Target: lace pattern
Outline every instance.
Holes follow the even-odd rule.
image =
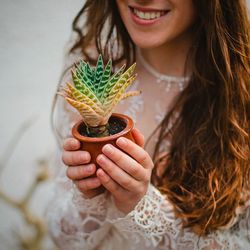
[[[73,185],[71,190],[72,196],[72,200],[78,210],[78,211],[91,214],[96,214],[100,216],[104,216],[106,215],[107,207],[107,193],[104,193],[97,196],[91,199],[87,198],[85,198],[83,194],[77,189],[75,185]]]
[[[213,249],[220,250],[218,249],[229,250],[248,249],[248,245],[250,248],[250,234],[249,229],[250,223],[249,219],[250,213],[250,208],[240,215],[236,224],[228,230],[218,230],[206,236],[200,237],[188,228],[183,229],[181,220],[175,217],[172,206],[160,192],[151,185],[149,188],[147,193],[137,205],[134,210],[124,217],[120,217],[109,219],[119,231],[123,232],[124,236],[128,239],[133,242],[131,249],[136,249],[136,247],[144,245],[148,249],[159,249],[201,250],[199,249],[208,250]]]
[[[105,222],[107,209],[106,202],[106,194],[101,194],[92,199],[86,199],[74,188],[70,192],[66,193],[58,199],[54,200],[53,204],[47,214],[50,231],[57,245],[62,249],[94,249],[107,234],[110,229],[110,224]]]
[[[128,238],[132,237],[135,243],[140,242],[140,238],[143,238],[147,247],[151,246],[156,247],[161,241],[164,235],[167,234],[171,235],[172,240],[176,238],[179,230],[177,225],[181,222],[177,219],[176,219],[173,213],[172,207],[170,204],[166,204],[166,199],[160,193],[160,192],[151,185],[150,185],[147,193],[137,205],[133,211],[123,218],[119,218],[115,221],[113,220],[114,225],[122,231],[126,232]]]
[[[249,249],[250,245],[250,241],[249,222],[250,218],[249,215],[250,208],[247,208],[244,214],[239,215],[239,221],[235,224],[230,229],[226,230],[218,230],[204,237],[200,237],[192,232],[190,229],[185,229],[180,233],[180,237],[178,237],[177,243],[178,249],[192,249],[197,250],[201,249],[208,250],[212,249],[233,250],[237,250],[241,249],[242,250]]]
[[[82,249],[87,250],[94,249],[103,239],[108,233],[110,229],[110,225],[106,223],[107,207],[107,193],[101,194],[91,199],[84,198],[81,192],[78,191],[72,181],[67,178],[65,172],[66,168],[62,163],[60,159],[61,154],[58,152],[57,156],[54,164],[58,167],[54,184],[52,198],[46,212],[46,216],[50,233],[56,244],[61,250],[76,249]]]

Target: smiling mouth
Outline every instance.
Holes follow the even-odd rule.
[[[167,10],[163,11],[161,10],[157,11],[159,10],[145,10],[139,9],[129,6],[130,9],[134,15],[138,18],[142,20],[154,20],[159,18],[165,15],[170,11]]]

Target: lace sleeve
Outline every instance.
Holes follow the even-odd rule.
[[[110,228],[110,224],[106,223],[107,205],[107,193],[101,194],[91,199],[84,198],[71,181],[65,175],[65,166],[59,166],[62,170],[59,175],[55,178],[53,186],[53,193],[51,201],[47,209],[46,216],[47,218],[49,231],[56,245],[61,249],[84,249],[88,250],[95,249],[96,247],[108,233]]]
[[[120,231],[126,240],[132,244],[130,249],[154,249],[161,250],[165,249],[174,250],[178,249],[193,250],[217,250],[221,249],[226,250],[241,250],[250,249],[250,235],[249,230],[250,216],[250,207],[247,209],[239,217],[236,223],[231,227],[215,231],[205,236],[200,236],[196,234],[189,228],[183,228],[181,219],[177,218],[174,213],[173,207],[167,199],[167,197],[163,196],[157,189],[150,185],[147,193],[130,213],[126,215],[116,210],[114,203],[109,206],[107,214],[108,219],[118,231]]]
[[[177,219],[174,214],[172,206],[166,199],[157,189],[150,185],[148,190],[146,194],[136,206],[134,210],[124,217],[121,214],[110,211],[108,213],[108,218],[111,223],[119,230],[123,232],[125,237],[134,240],[132,241],[136,244],[143,241],[146,247],[154,247],[158,246],[165,239],[163,238],[168,238],[169,243],[174,242],[177,236],[181,226],[181,220]],[[112,206],[108,209],[114,209]]]

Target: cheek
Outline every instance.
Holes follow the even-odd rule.
[[[172,19],[168,26],[166,24],[166,29],[171,36],[176,37],[183,34],[190,32],[190,31],[194,24],[196,19],[196,14],[193,9],[188,10],[190,9],[178,10],[177,8],[172,14]]]
[[[132,25],[128,22],[126,22],[126,18],[124,18],[125,24],[129,34],[135,45],[141,48],[146,49],[154,48],[166,45],[170,43],[174,43],[178,38],[186,36],[184,35],[189,34],[190,28],[193,24],[195,19],[190,16],[185,16],[184,18],[182,14],[176,13],[171,13],[171,16],[163,23],[157,27],[153,29],[148,28],[143,30],[141,29],[137,29]]]
[[[172,28],[172,33],[176,33],[179,34],[184,33],[190,30],[190,29],[193,25],[195,22],[197,18],[197,14],[193,4],[193,1],[191,0],[175,0],[175,6],[173,10],[172,17],[172,23],[169,27],[171,30]]]

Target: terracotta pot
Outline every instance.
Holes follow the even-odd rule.
[[[102,147],[106,144],[111,144],[115,146],[116,146],[116,143],[115,143],[118,138],[122,136],[134,141],[134,139],[131,131],[134,126],[133,120],[129,117],[125,115],[121,114],[113,113],[110,119],[114,118],[115,119],[121,120],[126,125],[124,129],[120,132],[116,134],[104,137],[97,138],[89,137],[84,136],[79,133],[80,128],[85,126],[83,122],[84,121],[80,121],[73,126],[72,131],[72,135],[81,142],[81,149],[90,153],[91,157],[91,163],[97,164],[96,165],[98,169],[98,164],[96,163],[96,159],[98,155],[102,153]]]

